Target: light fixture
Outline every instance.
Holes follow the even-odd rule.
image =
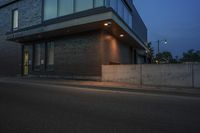
[[[164,40],[164,44],[167,44],[168,43],[167,40]]]
[[[120,34],[120,37],[123,38],[124,36],[124,34]]]
[[[112,23],[111,22],[108,22],[104,23],[104,27],[105,25],[106,27],[111,25]]]
[[[108,23],[104,23],[104,26],[108,26]]]

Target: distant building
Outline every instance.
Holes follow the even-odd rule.
[[[146,62],[146,54],[147,30],[143,22],[135,8],[131,0],[1,0],[0,5],[0,75],[19,75],[56,76],[60,76],[72,78],[81,78],[98,79],[101,75],[101,66],[108,64],[138,64]]]

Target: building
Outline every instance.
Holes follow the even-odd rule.
[[[138,64],[146,62],[147,29],[135,8],[131,0],[1,0],[0,5],[0,75],[5,75],[44,76],[55,77],[60,76],[68,78],[99,79],[101,76],[101,66],[108,64]]]

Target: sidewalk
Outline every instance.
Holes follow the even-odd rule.
[[[0,79],[0,83],[6,81],[4,82],[8,82],[9,81],[10,83],[14,82],[25,83],[23,82],[29,83],[44,84],[48,84],[64,86],[78,87],[87,88],[91,88],[105,90],[119,91],[136,92],[144,93],[161,94],[175,95],[186,96],[191,96],[200,97],[200,89],[175,87],[169,87],[151,86],[144,86],[131,84],[127,83],[109,82],[91,81],[72,80],[60,79],[56,79],[38,78],[19,78],[1,77]]]

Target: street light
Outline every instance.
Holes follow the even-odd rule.
[[[160,52],[160,46],[161,44],[165,44],[166,45],[168,43],[167,40],[158,40],[157,42],[158,48],[157,59],[156,63],[159,64],[160,62],[160,57],[159,59],[160,54],[159,56]]]
[[[166,45],[168,43],[167,40],[159,40],[157,41],[158,45],[158,55],[160,52],[160,44],[165,44]]]

